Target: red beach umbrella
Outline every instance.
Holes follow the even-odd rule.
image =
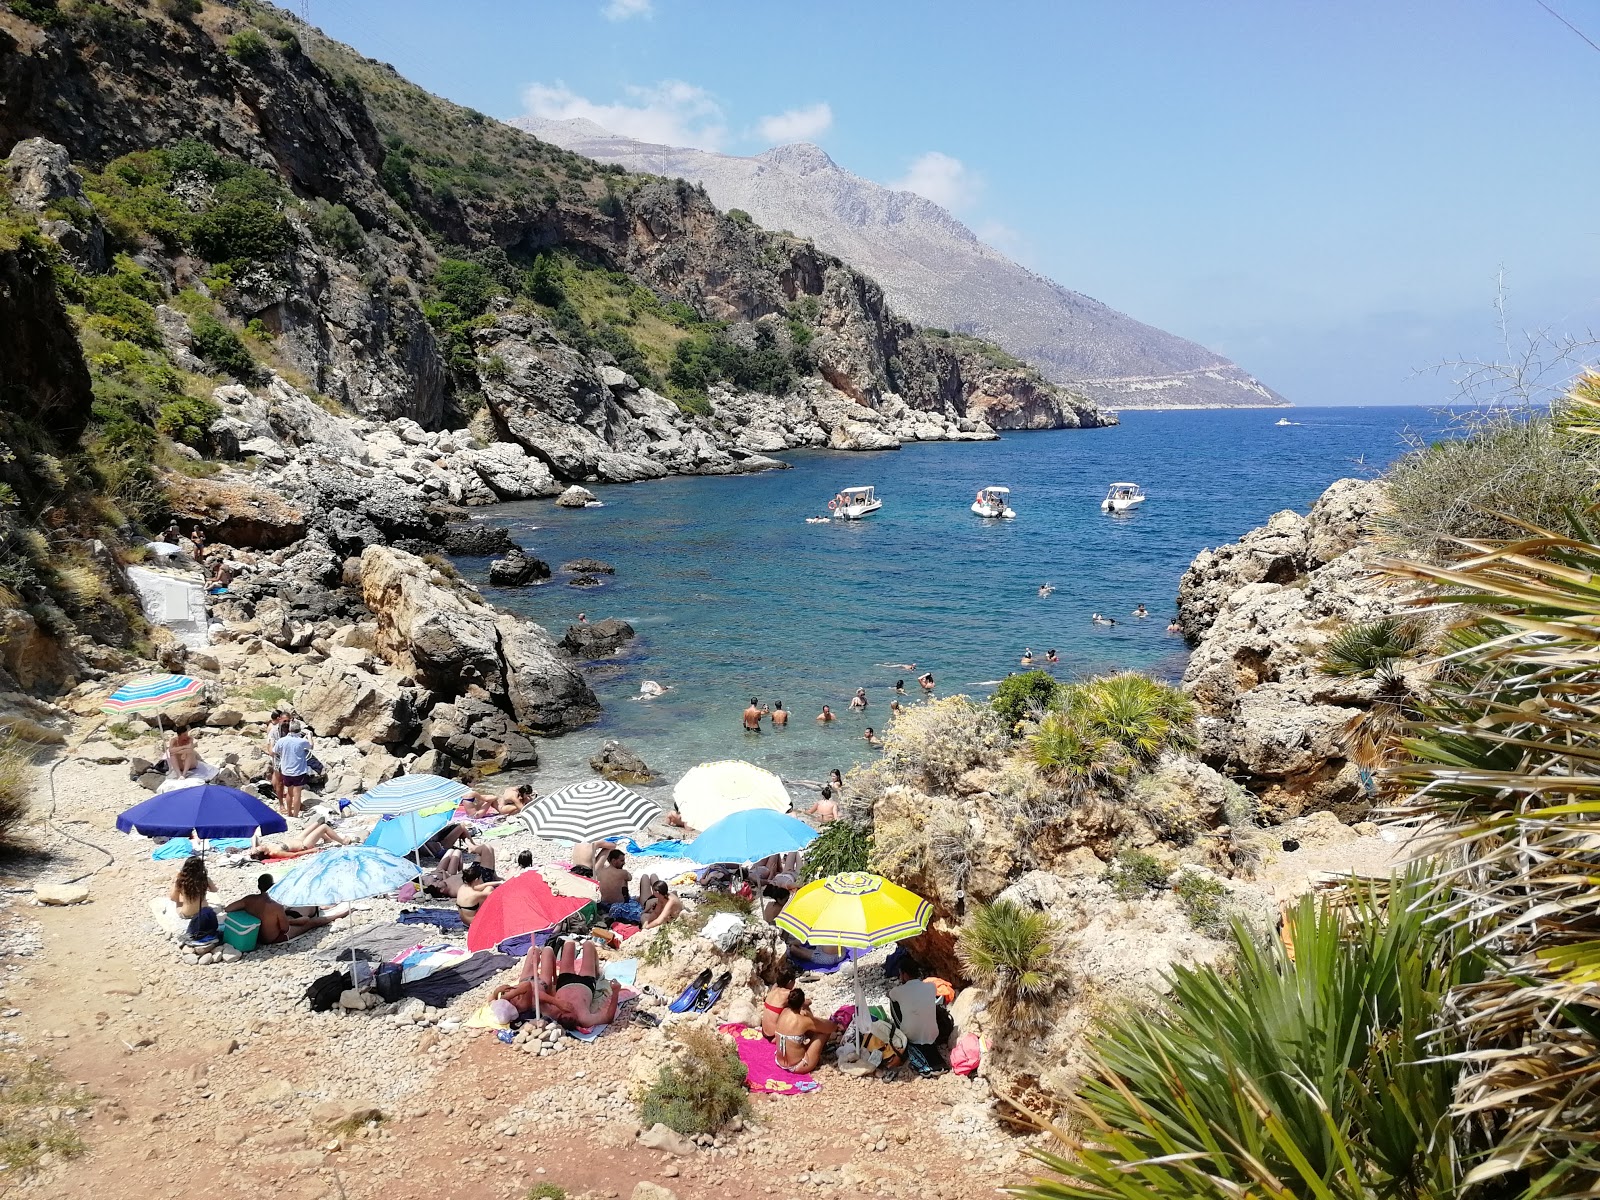
[[[537,872],[528,869],[496,888],[484,901],[468,929],[467,947],[474,952],[491,948],[506,939],[551,927],[593,903],[585,898],[557,895]]]

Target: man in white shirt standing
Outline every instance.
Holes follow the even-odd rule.
[[[888,998],[898,1006],[898,1025],[910,1044],[932,1045],[938,1042],[939,1032],[936,1011],[938,996],[934,985],[919,977],[916,966],[908,956],[900,955],[898,965],[899,985],[888,992]]]

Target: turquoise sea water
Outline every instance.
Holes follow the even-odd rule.
[[[494,602],[538,620],[558,637],[577,616],[626,618],[640,634],[623,655],[595,667],[591,678],[606,712],[596,727],[543,744],[544,762],[532,778],[542,789],[589,773],[584,761],[601,739],[616,736],[636,750],[669,782],[700,761],[731,757],[758,762],[792,780],[818,780],[873,753],[861,739],[867,724],[883,729],[896,678],[917,698],[916,674],[932,669],[939,694],[986,694],[1030,646],[1039,660],[1053,646],[1061,677],[1131,667],[1175,677],[1183,670],[1183,640],[1166,632],[1180,575],[1198,550],[1234,539],[1283,507],[1304,511],[1334,478],[1375,474],[1403,451],[1403,431],[1437,429],[1439,417],[1417,408],[1128,412],[1112,429],[1011,434],[992,444],[926,443],[878,454],[807,451],[784,455],[794,469],[751,476],[672,479],[595,489],[603,508],[563,511],[547,501],[500,505],[483,515],[554,566],[578,556],[599,557],[617,568],[601,588],[571,589],[564,573],[537,588],[497,589],[484,586],[488,560],[465,558],[458,565]],[[807,525],[841,486],[875,484],[885,507],[864,521]],[[752,695],[793,712],[788,729],[745,734],[739,716]],[[985,521],[968,510],[978,487],[1009,485],[1017,520]],[[1110,517],[1097,507],[1109,482],[1143,483],[1150,499],[1131,514]],[[645,678],[672,689],[654,701],[635,698]],[[857,687],[866,687],[870,706],[862,717],[845,705]],[[841,717],[828,727],[813,720],[825,702]],[[1114,629],[1090,623],[1096,610],[1119,620]],[[1152,613],[1143,621],[1129,615],[1139,601]],[[1036,593],[1046,581],[1057,586],[1047,599]]]

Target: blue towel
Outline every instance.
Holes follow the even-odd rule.
[[[185,837],[173,837],[152,851],[152,860],[164,860],[189,857],[196,852],[192,841]],[[250,847],[252,841],[248,838],[221,838],[210,840],[209,847],[214,850],[225,850]]]
[[[457,911],[443,908],[419,908],[402,912],[397,918],[397,923],[404,924],[431,925],[443,930],[465,930],[465,925]]]
[[[641,846],[630,838],[625,847],[628,853],[635,855],[680,858],[688,857],[687,852],[688,843],[674,840],[664,840]]]
[[[636,981],[640,960],[636,958],[616,960],[603,964],[602,973],[605,978],[619,982],[625,987],[633,987]]]

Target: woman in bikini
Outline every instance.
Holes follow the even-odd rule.
[[[455,900],[463,925],[469,928],[483,902],[501,881],[485,879],[482,867],[475,862],[464,868],[460,876],[460,882],[455,891]]]
[[[795,986],[790,992],[775,1022],[774,1035],[777,1065],[793,1073],[810,1074],[818,1067],[829,1037],[836,1030],[833,1025],[812,1015],[803,990]]]
[[[778,961],[776,979],[764,997],[760,1025],[762,1035],[770,1041],[775,1037],[777,1018],[782,1012],[796,981],[796,973],[793,965],[786,957]]]
[[[288,835],[277,841],[262,840],[259,830],[252,836],[252,845],[244,853],[246,857],[260,861],[296,857],[317,851],[324,845],[350,845],[351,841],[345,838],[324,821],[317,821],[298,833]]]

